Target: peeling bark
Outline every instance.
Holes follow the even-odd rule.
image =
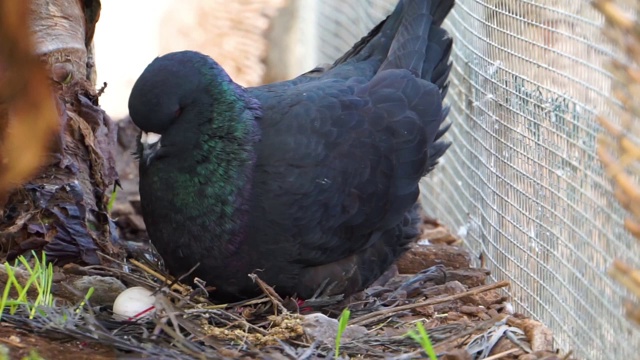
[[[53,150],[39,174],[9,196],[0,221],[0,245],[9,260],[27,251],[44,249],[48,259],[60,264],[72,262],[90,264],[98,264],[102,262],[99,252],[118,258],[123,254],[116,244],[117,238],[115,227],[107,213],[107,192],[117,181],[114,152],[116,144],[116,125],[99,106],[95,86],[96,72],[94,64],[92,39],[100,10],[100,0],[32,0],[30,19],[35,42],[35,50],[50,71],[52,85],[57,96],[60,130],[55,139]]]

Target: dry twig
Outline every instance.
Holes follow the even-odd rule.
[[[368,314],[360,317],[351,322],[351,324],[362,325],[362,326],[374,323],[388,317],[400,312],[426,306],[438,304],[456,300],[467,296],[474,295],[491,290],[506,287],[511,284],[507,281],[502,281],[495,283],[476,287],[462,293],[448,296],[435,298],[420,302],[399,306],[392,308],[385,309]]]

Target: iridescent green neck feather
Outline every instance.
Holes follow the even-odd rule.
[[[145,197],[154,197],[154,208],[143,208],[144,217],[173,224],[174,234],[150,234],[151,238],[175,236],[176,244],[193,236],[205,236],[223,246],[210,246],[210,251],[221,252],[219,256],[231,255],[243,240],[248,219],[248,203],[251,190],[252,172],[255,162],[254,144],[259,138],[259,129],[257,123],[260,113],[257,101],[251,98],[242,87],[234,83],[219,65],[209,58],[192,52],[181,52],[168,59],[164,57],[156,59],[145,71],[132,90],[130,109],[132,119],[142,130],[161,133],[160,145],[154,150],[141,150],[140,171],[145,173],[140,185],[143,207]],[[161,199],[156,198],[170,189],[173,196]],[[193,229],[207,229],[208,234],[192,234]]]

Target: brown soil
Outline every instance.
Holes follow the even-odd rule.
[[[112,348],[103,345],[78,341],[56,341],[46,337],[42,337],[30,332],[15,328],[14,326],[4,323],[0,323],[0,346],[4,345],[9,351],[9,357],[11,360],[16,359],[21,359],[29,355],[31,351],[36,351],[38,355],[44,359],[50,360],[61,359],[86,360],[105,360],[116,359],[116,351]]]

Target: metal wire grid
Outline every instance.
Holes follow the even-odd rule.
[[[600,130],[595,121],[595,113],[603,113],[611,118],[609,89],[610,77],[604,67],[609,57],[618,56],[601,34],[602,20],[586,1],[537,0],[457,0],[457,4],[446,25],[455,39],[453,58],[454,65],[448,99],[452,107],[450,119],[454,124],[448,135],[454,144],[437,169],[422,185],[424,208],[456,231],[477,254],[483,254],[495,279],[509,279],[513,285],[510,290],[517,309],[540,320],[553,330],[558,345],[565,350],[572,349],[580,359],[618,359],[637,358],[636,350],[640,344],[640,333],[621,314],[624,291],[605,274],[613,258],[621,258],[635,265],[639,264],[640,245],[623,230],[622,221],[624,214],[613,197],[609,184],[595,155],[596,136]],[[317,28],[320,62],[331,62],[387,14],[396,0],[360,0],[347,3],[330,0],[318,7]]]
[[[318,29],[318,34],[321,39],[319,53],[320,63],[331,63],[348,49],[359,39],[366,34],[380,21],[389,14],[395,5],[396,1],[380,0],[365,0],[347,1],[331,0],[329,1],[320,1],[321,5],[318,9],[317,25]]]

